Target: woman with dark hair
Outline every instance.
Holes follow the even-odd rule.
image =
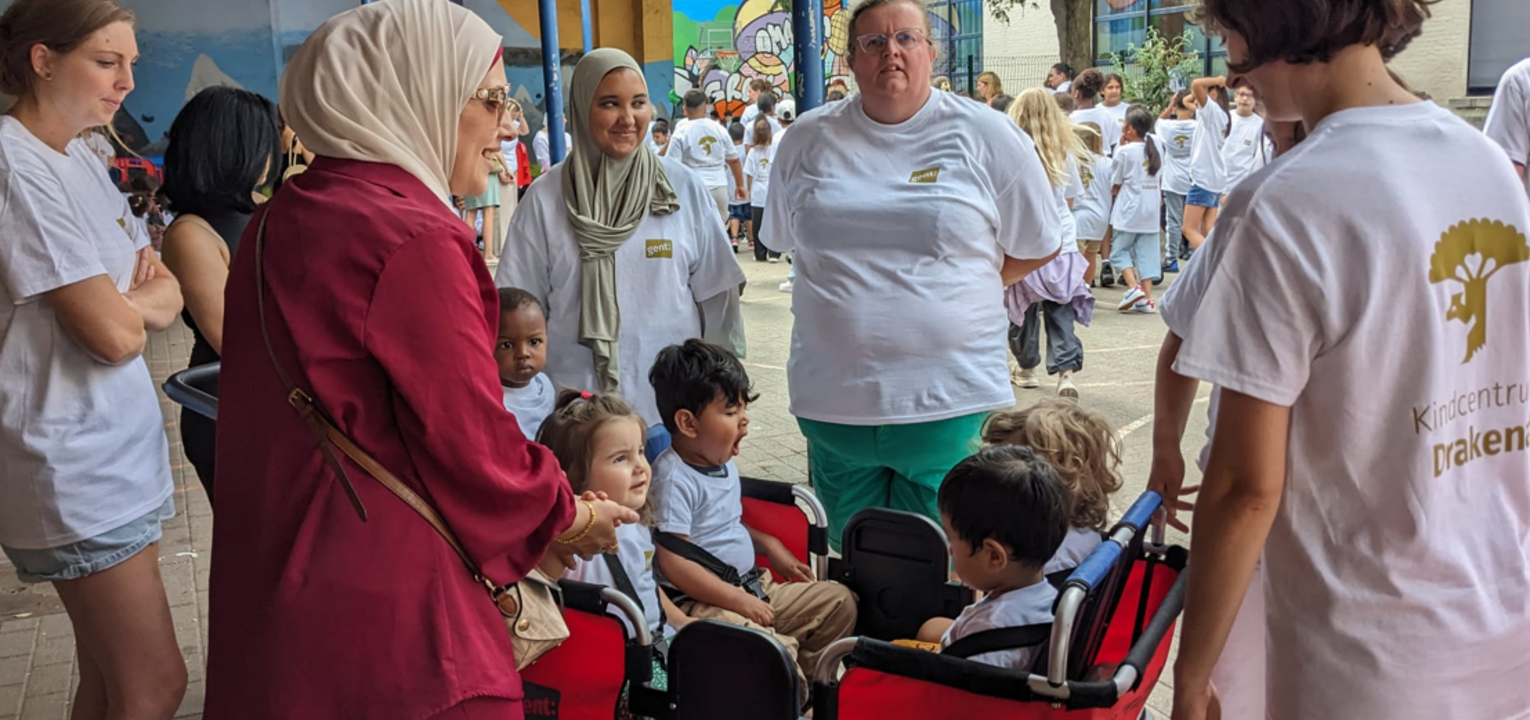
[[[161,411],[144,356],[148,334],[171,326],[182,305],[176,281],[151,248],[148,234],[79,133],[109,123],[135,85],[132,66],[139,57],[132,13],[111,0],[16,0],[0,17],[0,91],[17,99],[0,124],[0,312],[0,545],[23,584],[51,583],[72,623],[78,680],[71,706],[74,720],[171,717],[184,695],[187,677],[162,579],[157,548],[163,522],[174,516],[173,486]]]
[[[177,217],[164,233],[163,260],[181,282],[186,305],[181,317],[194,336],[189,368],[220,361],[222,347],[225,285],[232,255],[257,205],[253,191],[267,182],[280,139],[274,103],[253,92],[225,87],[213,87],[202,90],[183,107],[169,130],[165,159],[166,180],[164,190]],[[214,504],[215,462],[215,421],[184,407],[180,415],[180,430],[187,459],[193,466],[209,498]]]

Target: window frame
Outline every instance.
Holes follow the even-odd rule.
[[[1103,15],[1097,14],[1101,3],[1097,0],[1090,6],[1094,13],[1091,36],[1091,56],[1096,66],[1108,67],[1111,58],[1101,52],[1099,26],[1103,23],[1140,18],[1144,20],[1144,28],[1154,27],[1154,19],[1174,15],[1187,15],[1194,9],[1194,5],[1166,7],[1154,7],[1156,0],[1139,0],[1142,4],[1142,8]],[[1218,48],[1219,43],[1214,37],[1203,33],[1204,41],[1202,46],[1193,48],[1198,54],[1201,67],[1201,76],[1210,76],[1219,59],[1224,68],[1227,55],[1225,47]],[[1128,57],[1128,67],[1133,64]],[[1187,18],[1186,25],[1191,25]]]

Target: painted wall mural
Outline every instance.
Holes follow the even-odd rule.
[[[693,88],[705,92],[720,116],[740,116],[748,99],[748,84],[759,77],[767,80],[783,94],[789,92],[796,62],[790,0],[673,0],[675,53],[673,102],[677,103]],[[854,87],[848,62],[850,0],[824,0],[825,41],[822,58],[827,84],[842,82],[848,87]],[[943,38],[953,30],[947,20],[932,13],[928,16],[934,36]]]

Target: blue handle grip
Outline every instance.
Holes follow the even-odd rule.
[[[1162,498],[1157,492],[1148,491],[1138,498],[1124,515],[1116,527],[1129,526],[1138,533],[1149,524],[1154,513],[1156,513],[1162,505]]]
[[[1123,548],[1115,543],[1107,541],[1098,546],[1073,572],[1066,581],[1065,586],[1080,586],[1087,592],[1101,582],[1121,558]]]

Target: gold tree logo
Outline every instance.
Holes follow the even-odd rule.
[[[701,139],[698,144],[703,147],[705,153],[709,156],[711,156],[713,151],[712,148],[717,141],[716,137],[706,136]]]
[[[1174,142],[1178,148],[1183,149],[1186,145],[1189,139],[1186,135],[1178,135],[1173,138]]]
[[[1430,259],[1429,282],[1436,284],[1448,281],[1462,284],[1462,291],[1452,295],[1446,318],[1468,325],[1467,350],[1463,364],[1467,363],[1486,344],[1487,280],[1504,267],[1530,259],[1530,249],[1524,234],[1511,225],[1485,219],[1478,219],[1460,223],[1447,230],[1436,244]]]

